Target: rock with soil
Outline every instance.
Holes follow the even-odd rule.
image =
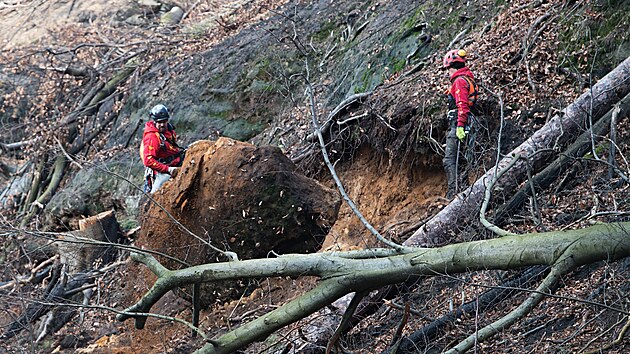
[[[328,230],[336,221],[340,203],[339,193],[297,173],[295,166],[278,148],[269,146],[260,147],[226,138],[215,141],[200,141],[190,146],[180,172],[152,196],[156,203],[148,203],[142,213],[142,230],[136,242],[139,246],[170,255],[190,265],[195,265],[226,260],[204,243],[208,242],[221,249],[236,252],[241,260],[270,257],[276,254],[315,252],[319,249]],[[229,289],[203,291],[204,303],[214,297],[211,293],[221,293],[223,299],[229,291],[236,296],[235,287],[234,283]],[[159,259],[169,268],[181,267],[181,263],[163,258]],[[198,237],[190,235],[178,223],[184,226]],[[174,220],[169,217],[166,212],[173,216]]]
[[[174,6],[171,10],[161,15],[160,19],[160,23],[165,26],[172,26],[176,25],[180,22],[183,17],[184,13],[183,9],[177,6]]]

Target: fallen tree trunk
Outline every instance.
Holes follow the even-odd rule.
[[[55,304],[61,305],[67,302],[66,295],[68,290],[74,289],[80,287],[86,282],[87,278],[85,274],[76,275],[74,278],[60,277],[61,267],[59,264],[57,270],[47,290],[45,295],[40,302],[34,302],[28,305],[19,317],[8,326],[1,338],[8,339],[18,334],[23,330],[28,328],[45,314],[56,306]]]
[[[395,254],[390,250],[370,250],[366,251],[283,256],[271,259],[262,259],[206,264],[179,270],[167,270],[150,255],[134,254],[134,259],[145,264],[159,277],[152,288],[135,304],[117,316],[118,321],[135,318],[137,328],[143,328],[152,306],[169,291],[177,287],[198,282],[277,276],[317,276],[325,279],[315,288],[283,306],[223,335],[200,349],[197,353],[231,353],[317,311],[349,293],[367,291],[390,284],[399,283],[420,275],[431,276],[492,269],[511,269],[536,265],[553,265],[570,260],[572,267],[603,260],[610,261],[630,256],[630,223],[596,225],[585,229],[511,236],[495,239],[448,245],[440,248],[422,249],[405,254]]]
[[[471,215],[477,215],[484,196],[488,183],[493,180],[495,175],[511,163],[517,157],[529,157],[530,161],[517,161],[512,168],[501,177],[496,185],[506,191],[512,190],[526,179],[527,163],[535,164],[544,158],[543,154],[534,154],[542,150],[556,151],[556,148],[564,146],[585,126],[589,116],[599,117],[623,97],[630,93],[630,57],[629,57],[575,101],[552,119],[522,144],[497,163],[496,168],[487,172],[465,191],[461,193],[448,205],[416,231],[403,245],[408,246],[418,246],[423,247],[441,245],[449,242],[451,235],[457,234],[456,228],[460,222],[469,219]]]
[[[42,209],[45,204],[49,202],[62,180],[65,169],[68,164],[68,162],[65,156],[60,154],[56,158],[53,167],[52,177],[46,188],[42,193],[33,203],[27,215],[21,220],[20,225],[21,228],[25,228],[32,218]],[[31,192],[35,191],[34,187]],[[37,188],[41,186],[36,186]]]
[[[594,124],[591,130],[585,132],[563,153],[558,158],[539,173],[533,177],[532,183],[536,191],[544,190],[550,186],[570,165],[571,161],[582,156],[590,149],[592,140],[599,141],[609,130],[614,108]],[[529,183],[528,183],[518,191],[508,202],[503,204],[496,212],[494,224],[501,225],[506,218],[514,211],[521,207],[527,198],[532,196],[532,190]],[[618,117],[626,117],[630,111],[630,93],[620,101],[618,106],[620,110]]]

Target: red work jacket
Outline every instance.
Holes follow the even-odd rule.
[[[173,159],[171,158],[180,153],[180,149],[176,143],[176,134],[173,128],[170,124],[164,133],[160,133],[156,127],[153,121],[148,121],[145,125],[140,151],[144,166],[148,167],[156,171],[163,173],[167,173],[170,166],[178,166],[181,158],[178,156]]]
[[[450,102],[454,102],[455,107],[449,107],[449,109],[457,109],[457,127],[464,127],[468,121],[468,117],[470,113],[470,109],[474,104],[477,97],[477,88],[474,82],[474,77],[471,71],[467,67],[463,67],[452,74],[450,79],[452,84],[450,88],[446,93],[451,96],[449,100]]]

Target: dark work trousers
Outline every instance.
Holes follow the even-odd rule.
[[[446,139],[445,155],[443,159],[443,164],[447,179],[448,186],[446,198],[450,199],[463,190],[468,187],[467,164],[465,156],[466,139],[460,142],[456,135],[457,124],[456,120],[449,120],[449,128]]]

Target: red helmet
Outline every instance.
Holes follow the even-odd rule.
[[[461,49],[457,50],[452,50],[450,51],[444,56],[443,61],[443,67],[445,68],[449,68],[453,63],[458,62],[464,63],[467,62],[465,58],[467,54],[465,50]]]

